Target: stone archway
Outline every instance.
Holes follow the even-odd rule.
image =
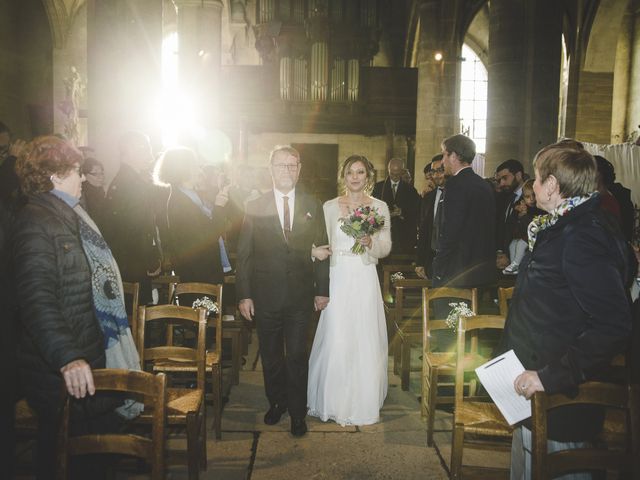
[[[48,17],[51,29],[52,37],[52,41],[55,48],[63,48],[75,16],[81,8],[85,4],[85,0],[42,0],[42,2]]]

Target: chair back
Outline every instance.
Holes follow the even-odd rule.
[[[437,299],[452,298],[458,300],[465,300],[470,303],[470,310],[477,313],[478,305],[478,297],[477,288],[455,288],[443,287],[433,288],[425,287],[422,291],[422,310],[423,332],[423,348],[426,353],[430,351],[429,345],[430,335],[431,331],[436,330],[449,329],[446,323],[446,319],[431,319],[431,302]]]
[[[160,275],[152,279],[152,286],[158,290],[158,305],[171,303],[174,285],[180,282],[180,278],[178,275],[167,274],[163,275]]]
[[[58,478],[65,480],[68,476],[68,464],[69,456],[95,454],[119,454],[132,456],[144,459],[151,465],[151,479],[161,479],[165,477],[164,470],[165,438],[166,378],[162,373],[156,375],[144,372],[118,369],[97,369],[92,372],[96,391],[123,392],[127,398],[130,396],[145,403],[145,410],[152,411],[151,434],[150,438],[132,434],[91,434],[69,437],[70,396],[66,402],[59,437]]]
[[[514,291],[514,287],[498,287],[499,308],[500,314],[506,318],[508,314],[509,303],[513,296]]]
[[[136,342],[138,318],[140,284],[137,282],[126,282],[122,282],[125,299],[126,312],[129,321],[130,329],[135,343]],[[130,302],[127,301],[127,297],[130,297]]]
[[[194,362],[197,367],[197,388],[204,390],[205,380],[205,358],[206,354],[205,343],[207,318],[205,309],[201,308],[196,309],[173,305],[150,306],[152,307],[140,306],[139,311],[138,345],[141,367],[145,368],[147,362],[151,363],[169,360],[173,361]],[[166,327],[178,324],[193,328],[197,334],[195,348],[183,346],[175,346],[167,341],[165,345],[145,347],[145,325],[150,322],[161,322]]]
[[[475,315],[468,317],[460,317],[457,327],[456,369],[455,380],[455,398],[454,403],[457,411],[463,400],[464,378],[465,372],[473,371],[479,366],[483,364],[487,359],[476,357],[478,363],[470,362],[465,362],[465,356],[467,352],[465,349],[466,339],[468,335],[477,342],[478,334],[480,330],[503,330],[505,323],[505,317],[501,315]],[[475,353],[477,347],[471,342],[468,352]]]
[[[393,312],[394,320],[398,328],[402,328],[402,326],[407,320],[411,321],[416,320],[420,323],[420,304],[421,300],[420,296],[422,289],[431,285],[430,280],[420,279],[404,279],[394,282],[395,288],[395,293],[394,306],[390,309]]]
[[[598,382],[588,382],[579,386],[578,396],[570,398],[562,394],[548,395],[544,392],[536,392],[533,397],[532,408],[532,479],[537,480],[554,478],[565,472],[588,470],[608,470],[622,472],[628,475],[622,478],[640,478],[640,385],[636,384],[629,385]],[[613,430],[625,432],[622,445],[612,445],[604,444],[602,448],[588,447],[549,453],[547,449],[547,412],[552,409],[567,405],[578,405],[581,404],[599,405],[623,413],[619,418],[622,425],[615,426]],[[605,432],[608,427],[605,422]]]
[[[407,263],[399,264],[382,264],[382,293],[383,301],[387,304],[394,304],[394,291],[390,276],[397,272],[414,274],[415,270],[415,266]]]
[[[173,290],[173,299],[176,304],[180,305],[180,295],[199,296],[206,296],[211,298],[211,300],[217,303],[219,312],[214,318],[212,323],[209,316],[208,326],[215,327],[215,351],[221,355],[222,337],[222,305],[223,285],[197,282],[185,282],[176,284]]]

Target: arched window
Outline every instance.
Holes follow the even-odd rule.
[[[464,44],[462,48],[462,55],[463,59],[461,67],[460,110],[460,131],[474,140],[478,153],[484,153],[486,148],[487,93],[487,70],[480,59],[471,48]]]

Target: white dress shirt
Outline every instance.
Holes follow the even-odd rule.
[[[295,193],[295,188],[286,194],[286,195],[274,188],[274,193],[276,206],[281,226],[284,235],[284,202],[283,197],[286,196],[288,197],[288,203],[290,214],[290,227],[293,231],[294,217]]]
[[[442,187],[436,187],[437,191],[436,190],[436,195],[434,203],[433,212],[433,217],[435,220],[440,199],[441,199],[443,191]]]

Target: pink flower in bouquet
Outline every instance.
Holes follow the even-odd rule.
[[[352,214],[346,217],[341,219],[342,224],[340,228],[344,232],[356,240],[351,249],[352,253],[361,254],[365,253],[366,249],[358,240],[367,235],[372,235],[381,229],[384,225],[385,220],[375,207],[365,206],[361,206],[356,208]]]

